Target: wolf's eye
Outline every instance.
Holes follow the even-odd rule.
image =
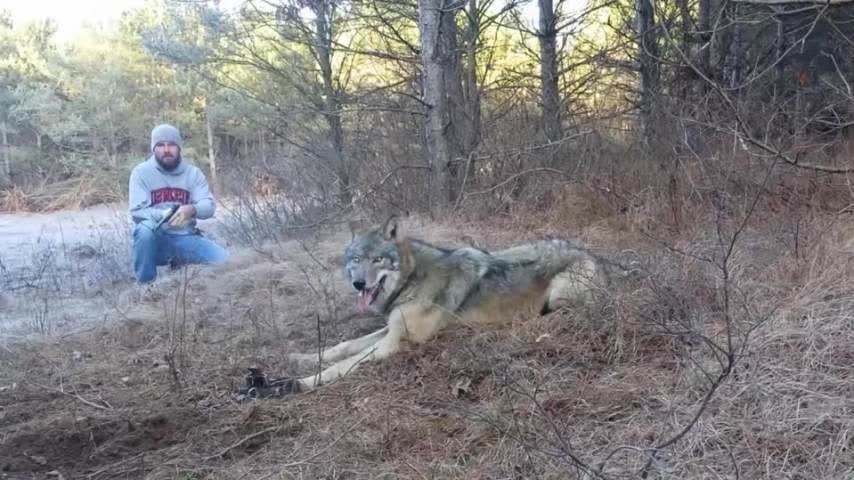
[[[359,256],[354,256],[352,259],[353,262],[356,263],[360,263],[361,261],[361,257]]]
[[[383,258],[381,257],[375,257],[373,260],[374,263],[381,263],[383,262]]]

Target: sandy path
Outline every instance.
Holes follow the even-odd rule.
[[[104,204],[81,210],[67,210],[45,213],[0,213],[0,252],[11,257],[20,252],[18,248],[41,244],[70,245],[87,244],[102,239],[105,233],[130,235],[131,223],[127,215],[127,207],[123,204]],[[199,223],[203,225],[216,220],[207,220]]]
[[[19,332],[22,324],[31,327],[32,319],[48,316],[73,316],[81,319],[100,309],[95,297],[102,288],[123,290],[132,283],[130,247],[132,224],[127,214],[126,203],[100,205],[81,210],[68,210],[45,213],[0,213],[0,339],[4,333]],[[217,231],[222,217],[228,215],[224,209],[218,209],[217,217],[199,222],[201,229],[210,232]]]
[[[111,204],[75,211],[70,210],[45,213],[28,213],[0,214],[0,260],[9,274],[14,276],[17,271],[28,266],[33,256],[52,248],[63,250],[82,245],[98,245],[105,241],[120,241],[129,231],[129,225],[126,214],[126,208],[122,205]]]
[[[129,240],[132,225],[127,214],[126,204],[104,204],[81,210],[68,210],[46,213],[0,213],[0,260],[10,271],[21,267],[32,253],[49,247],[72,248],[81,245],[97,246],[106,240],[124,243]],[[200,221],[199,226],[204,229],[216,230],[216,224],[225,211],[219,210],[217,218]]]

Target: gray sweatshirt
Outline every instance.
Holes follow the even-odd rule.
[[[215,211],[215,203],[206,179],[200,169],[182,160],[172,172],[162,169],[153,156],[132,169],[129,181],[129,212],[134,223],[144,222],[152,227],[167,214],[170,207],[176,204],[182,205],[191,204],[196,208],[196,218],[201,219],[211,218]],[[171,234],[190,234],[195,231],[196,222],[194,218],[188,225],[176,229],[164,223],[160,229]]]

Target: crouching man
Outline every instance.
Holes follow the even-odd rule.
[[[174,267],[190,264],[208,264],[221,263],[227,260],[228,252],[222,247],[209,239],[202,236],[196,226],[196,219],[207,219],[213,217],[215,210],[215,202],[206,178],[200,169],[184,161],[181,156],[182,138],[180,131],[174,126],[163,124],[152,129],[150,145],[152,155],[132,170],[129,181],[129,213],[134,223],[133,236],[133,263],[136,280],[139,284],[149,283],[157,277],[157,266],[170,265]]]

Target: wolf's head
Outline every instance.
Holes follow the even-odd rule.
[[[364,231],[359,231],[351,225],[352,239],[345,251],[344,259],[346,272],[353,287],[357,290],[359,295],[358,304],[359,311],[363,312],[371,308],[381,312],[390,292],[394,291],[400,279],[401,265],[401,253],[398,238],[398,224],[397,217],[391,216],[380,228],[374,228]]]

